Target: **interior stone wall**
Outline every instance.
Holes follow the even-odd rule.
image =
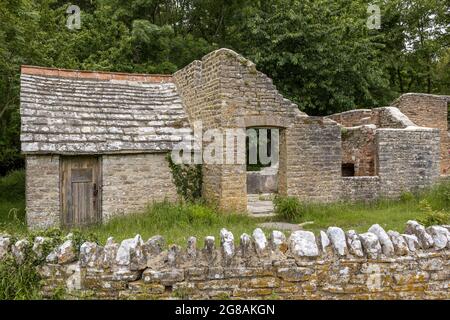
[[[351,127],[342,129],[342,163],[350,164],[354,164],[355,176],[372,176],[376,175],[375,168],[375,135],[376,129],[374,125],[363,125],[365,126]]]

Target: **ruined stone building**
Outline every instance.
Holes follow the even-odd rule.
[[[406,191],[413,191],[432,185],[445,173],[450,165],[448,157],[447,108],[449,97],[419,94],[404,94],[389,107],[354,110],[326,117],[309,117],[279,93],[269,77],[257,70],[252,62],[228,49],[219,49],[171,75],[149,75],[82,71],[23,66],[21,76],[22,151],[26,157],[26,205],[28,225],[32,228],[80,225],[107,220],[115,216],[139,211],[152,201],[175,200],[177,196],[165,155],[187,135],[192,135],[192,124],[201,119],[204,130],[234,128],[279,128],[279,164],[258,172],[248,172],[246,164],[203,164],[203,197],[226,211],[246,211],[249,194],[273,192],[297,197],[303,201],[330,202],[341,200],[370,200],[379,197],[396,197]]]

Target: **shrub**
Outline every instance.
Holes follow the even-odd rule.
[[[409,192],[403,192],[400,197],[400,200],[403,202],[409,202],[415,199],[415,197],[413,193]]]
[[[187,215],[188,213],[188,218],[190,223],[195,223],[207,225],[213,225],[213,224],[218,222],[218,216],[216,212],[210,207],[198,204],[187,205],[186,209]]]
[[[425,213],[425,217],[417,220],[417,221],[427,227],[429,226],[436,225],[444,225],[450,223],[450,213],[447,212],[443,210],[433,210],[431,206],[427,200],[422,200],[419,205],[420,205],[420,209]]]
[[[176,187],[178,194],[183,197],[184,200],[188,202],[194,202],[201,198],[202,182],[202,166],[199,164],[195,165],[175,164],[172,159],[170,154],[167,155],[167,160],[172,173],[173,181]]]
[[[290,221],[297,219],[303,216],[302,206],[298,198],[294,197],[287,197],[277,196],[274,200],[274,211],[278,217],[285,220]]]

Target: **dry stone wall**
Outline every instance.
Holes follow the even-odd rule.
[[[219,247],[213,235],[206,237],[201,247],[195,237],[189,237],[186,249],[175,245],[166,246],[161,236],[155,236],[146,241],[139,236],[116,243],[111,237],[104,246],[87,241],[78,248],[70,235],[47,255],[43,264],[37,267],[43,283],[42,291],[45,296],[50,296],[57,290],[63,289],[67,298],[125,299],[171,299],[175,298],[194,299],[369,299],[450,299],[449,285],[450,281],[450,226],[434,226],[426,228],[414,221],[408,221],[404,235],[393,231],[386,232],[380,225],[374,225],[365,233],[359,234],[352,230],[345,232],[337,227],[331,227],[316,237],[311,231],[294,231],[288,238],[281,232],[273,230],[267,238],[261,229],[256,229],[251,235],[243,234],[238,239],[226,229],[220,230]],[[38,237],[32,244],[23,239],[13,243],[11,237],[4,235],[0,237],[0,260],[10,255],[19,263],[23,263],[26,254],[43,255],[42,248],[49,239]]]

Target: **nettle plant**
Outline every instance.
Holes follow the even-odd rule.
[[[190,202],[195,202],[201,198],[202,182],[202,164],[194,164],[190,165],[186,164],[176,164],[172,159],[171,154],[167,154],[167,159],[172,175],[174,184],[175,184],[178,193],[185,201]]]

